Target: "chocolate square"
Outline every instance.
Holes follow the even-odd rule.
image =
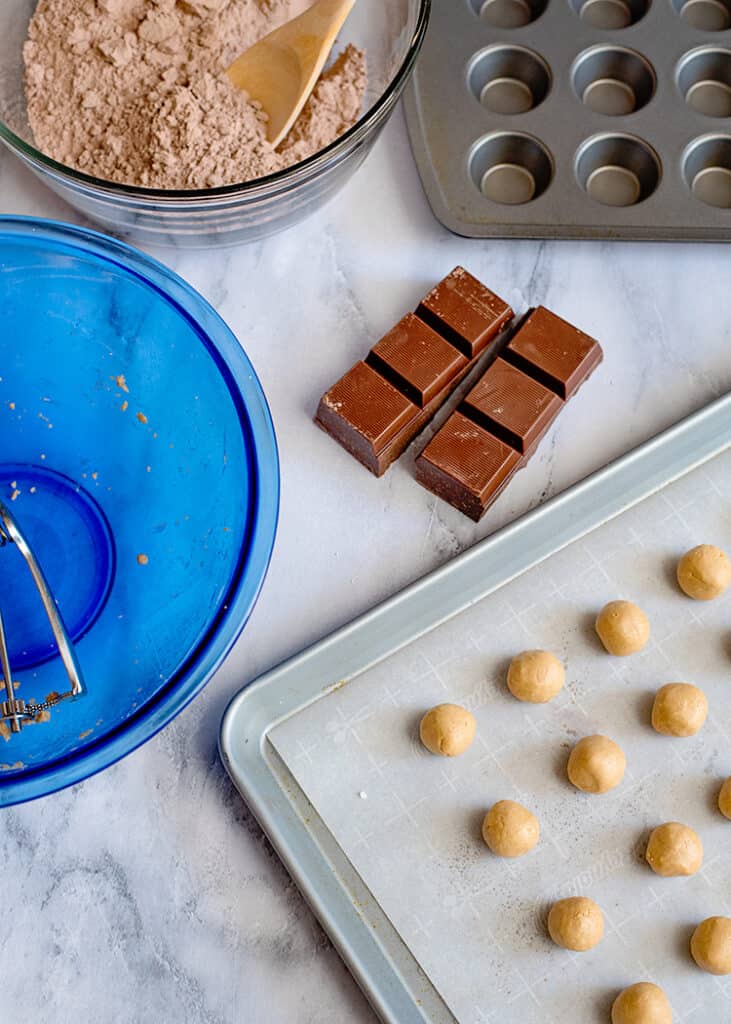
[[[520,466],[521,456],[513,449],[459,412],[455,412],[433,438],[416,460],[416,478],[422,485],[460,510],[477,522]]]
[[[424,297],[416,311],[417,315],[470,358],[478,355],[512,318],[512,310],[506,303],[461,267],[457,267]]]
[[[373,367],[416,404],[423,408],[444,388],[449,384],[468,363],[467,358],[430,328],[413,313],[409,313],[376,344],[366,358],[366,362]]]
[[[418,413],[418,408],[375,370],[363,362],[358,362],[321,398],[316,418],[318,423],[353,455],[373,472],[380,475],[379,455],[398,434]]]
[[[578,388],[602,360],[602,349],[595,340],[544,307],[540,305],[527,317],[503,352],[503,357],[517,367],[535,378],[565,400],[571,397]]]
[[[536,445],[560,411],[564,403],[556,394],[503,359],[498,357],[466,397],[460,408],[472,419],[523,455]]]

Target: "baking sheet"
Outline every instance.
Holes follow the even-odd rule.
[[[712,806],[721,779],[731,773],[731,718],[728,700],[731,595],[705,605],[682,597],[671,577],[678,553],[703,540],[731,548],[731,455],[727,452],[559,553],[437,629],[274,728],[268,737],[360,876],[460,1022],[605,1022],[616,989],[646,977],[665,987],[679,1022],[717,1022],[731,1020],[731,980],[702,975],[688,957],[687,944],[694,923],[711,914],[731,914],[731,827]],[[628,772],[623,786],[602,798],[576,793],[564,779],[569,746],[593,731],[611,735],[628,753]],[[520,800],[536,812],[542,823],[542,841],[534,853],[513,863],[490,856],[478,835],[485,808],[501,797]],[[546,938],[543,921],[550,900],[573,894],[592,895],[604,909],[608,933],[598,949],[582,955],[559,951]],[[504,675],[511,654],[528,647],[553,649],[567,664],[567,687],[556,701],[545,707],[524,706],[505,694]],[[648,829],[665,820],[681,820],[698,830],[706,846],[703,872],[691,879],[660,879],[642,861]],[[658,736],[647,725],[652,692],[664,682],[693,681],[706,690],[712,710],[699,736],[681,741]],[[636,600],[650,615],[654,632],[648,649],[631,659],[611,659],[600,648],[590,627],[596,610],[607,600],[622,596]],[[476,714],[479,735],[471,751],[454,762],[431,757],[418,746],[417,723],[425,708],[442,701],[460,702]]]
[[[500,530],[451,561],[244,687],[231,701],[221,724],[219,747],[227,771],[384,1024],[455,1024],[454,1016],[375,897],[272,743],[271,737],[280,724],[297,718],[304,709],[328,700],[330,694],[476,604],[550,557],[731,448],[731,394],[727,394]],[[499,1020],[520,1023],[520,1007],[513,1013],[510,1001],[499,1015]],[[297,755],[308,757],[307,736],[297,737]],[[293,771],[299,771],[298,757],[293,756]],[[679,948],[687,950],[687,935]]]

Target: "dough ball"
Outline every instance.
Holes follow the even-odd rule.
[[[579,952],[591,949],[601,941],[604,931],[603,915],[599,906],[592,900],[586,897],[574,897],[560,900],[553,905],[548,915],[548,928],[552,941],[563,948]]]
[[[581,739],[574,747],[569,757],[567,771],[570,782],[578,789],[590,793],[605,793],[619,785],[624,777],[626,766],[626,759],[623,751],[613,740],[601,735],[593,735]]]
[[[638,606],[629,601],[617,600],[606,604],[597,617],[595,627],[603,645],[610,654],[618,656],[627,656],[638,652],[647,644],[650,634],[650,625],[646,615]]]
[[[539,839],[540,827],[537,818],[526,808],[520,804],[511,800],[501,800],[492,806],[485,816],[482,826],[482,836],[489,849],[498,856],[512,858],[522,856],[534,848]]]
[[[692,549],[682,556],[677,567],[677,577],[679,585],[686,595],[697,600],[711,600],[721,595],[731,583],[731,561],[721,549],[713,545],[702,544]]]
[[[641,982],[631,986],[621,992],[613,1004],[611,1014],[612,1024],[672,1024],[672,1010],[663,990],[656,985],[648,982]]]
[[[669,822],[654,829],[650,837],[646,852],[646,860],[655,873],[664,877],[691,876],[701,868],[703,860],[703,848],[701,840],[695,831],[689,827],[676,822]]]
[[[731,974],[731,918],[716,916],[704,920],[696,929],[691,939],[691,953],[696,962],[703,970],[715,975],[726,975]]]
[[[545,703],[553,699],[564,686],[565,672],[562,662],[550,652],[539,650],[529,650],[518,655],[512,660],[508,671],[507,684],[511,693],[520,701],[536,703]]]
[[[655,697],[652,712],[652,726],[658,733],[678,737],[687,737],[695,735],[704,724],[708,713],[708,701],[703,691],[692,684],[680,683],[670,683],[660,688]]]
[[[420,737],[423,744],[431,753],[447,757],[457,756],[465,752],[470,746],[474,738],[476,727],[475,719],[469,711],[455,704],[445,703],[434,707],[423,716],[420,725]]]
[[[731,777],[729,777],[723,784],[719,793],[718,801],[718,805],[721,812],[725,817],[731,820]]]

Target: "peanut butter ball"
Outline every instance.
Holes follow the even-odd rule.
[[[652,727],[661,734],[678,737],[689,737],[695,735],[702,727],[706,720],[708,712],[708,702],[704,692],[692,684],[680,683],[671,683],[663,686],[657,691],[652,710]]]
[[[703,848],[701,840],[695,831],[689,827],[677,822],[669,822],[655,828],[651,834],[646,851],[646,860],[654,872],[660,876],[669,877],[691,876],[701,868],[703,860]]]
[[[540,827],[537,818],[526,808],[520,804],[511,800],[501,800],[492,806],[485,816],[482,826],[482,835],[486,844],[493,853],[501,857],[512,858],[520,857],[534,848],[538,841],[540,833]]]
[[[703,544],[692,549],[682,556],[677,567],[677,579],[680,587],[686,595],[696,600],[711,600],[721,595],[731,583],[731,561],[723,550],[713,545]]]
[[[470,746],[474,739],[476,724],[474,717],[469,711],[455,704],[445,703],[434,707],[423,716],[420,725],[420,737],[423,744],[431,753],[447,757],[455,757],[465,752]]]
[[[616,600],[606,604],[597,617],[595,627],[601,641],[608,653],[617,656],[626,656],[639,652],[647,644],[650,634],[650,625],[646,615],[636,604],[625,600]]]
[[[565,670],[561,661],[552,653],[541,650],[529,650],[517,655],[511,662],[508,672],[507,684],[510,691],[519,701],[535,703],[545,703],[553,699],[563,687],[565,678]]]
[[[612,1024],[672,1024],[673,1017],[671,1008],[663,990],[656,985],[648,982],[642,982],[633,985],[622,991],[613,1004],[611,1014]]]
[[[698,925],[691,939],[691,952],[694,959],[700,968],[709,973],[720,976],[731,974],[731,918],[718,916],[708,918]]]
[[[626,767],[626,759],[623,751],[613,740],[601,735],[592,735],[582,739],[574,746],[569,757],[567,768],[568,778],[575,787],[584,792],[598,794],[606,793],[620,784],[623,779]]]
[[[718,805],[721,812],[725,817],[731,820],[731,777],[729,777],[724,782],[719,793],[718,800]]]
[[[570,950],[580,952],[592,949],[601,941],[604,933],[603,913],[598,905],[588,897],[573,897],[560,900],[553,905],[548,916],[548,928],[551,939],[560,947]]]

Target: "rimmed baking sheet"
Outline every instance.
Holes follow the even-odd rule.
[[[671,574],[678,552],[705,539],[731,547],[731,424],[729,395],[516,523],[265,677],[234,699],[222,724],[221,751],[229,772],[381,1016],[388,1021],[604,1023],[617,988],[646,977],[665,986],[680,1022],[724,1021],[731,1011],[731,981],[701,974],[686,953],[690,929],[705,916],[731,913],[731,832],[712,804],[720,779],[731,772],[731,716],[727,708],[731,597],[700,605],[681,596]],[[602,798],[579,795],[564,780],[568,747],[582,735],[599,731],[615,737],[628,754],[628,774],[621,788]],[[503,862],[488,854],[479,837],[479,822],[488,804],[507,796],[532,806],[544,827],[540,847],[521,861]],[[545,936],[544,917],[550,899],[576,893],[592,895],[606,911],[607,935],[598,949],[581,956],[558,951]],[[709,721],[698,737],[680,742],[658,737],[647,725],[652,691],[664,682],[682,679],[702,685],[712,705]],[[700,831],[707,851],[703,872],[691,879],[660,880],[642,863],[647,829],[663,820],[683,820]],[[522,706],[505,694],[504,675],[508,657],[525,647],[547,647],[566,660],[566,691],[548,707]],[[632,659],[610,659],[598,646],[590,626],[597,607],[614,596],[629,596],[648,610],[654,633],[648,649]],[[453,762],[431,757],[419,748],[414,727],[425,708],[444,699],[468,705],[478,719],[478,740],[467,754]]]

